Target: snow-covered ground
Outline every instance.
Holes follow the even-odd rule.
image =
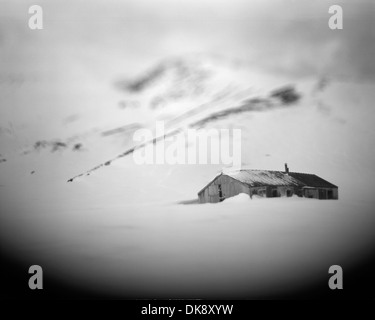
[[[154,49],[147,55],[143,50],[139,58],[125,43],[118,44],[122,34],[113,32],[123,24],[116,20],[113,24],[101,22],[110,37],[101,29],[95,37],[85,31],[85,19],[75,19],[62,30],[62,19],[56,10],[41,33],[23,29],[16,17],[10,24],[14,29],[2,23],[0,63],[4,71],[1,78],[0,143],[0,170],[1,247],[3,251],[41,266],[67,283],[105,293],[129,294],[133,297],[250,297],[272,292],[281,294],[292,285],[298,287],[326,278],[329,266],[336,264],[349,268],[370,255],[375,246],[374,224],[375,148],[374,110],[375,82],[332,77],[322,78],[316,74],[304,77],[291,73],[272,71],[254,62],[206,53],[197,55],[189,53]],[[215,112],[238,106],[244,99],[257,98],[268,99],[272,90],[291,84],[302,97],[296,104],[231,115],[208,123],[205,128],[240,128],[242,132],[242,163],[248,167],[256,169],[282,170],[286,161],[291,171],[313,173],[339,186],[339,201],[325,201],[297,198],[249,199],[243,194],[217,204],[196,204],[197,192],[222,169],[222,165],[137,165],[130,154],[68,184],[68,179],[115,157],[133,145],[132,130],[108,135],[102,133],[127,125],[153,126],[156,120],[170,121],[182,115],[183,121],[201,119]],[[118,87],[129,79],[138,79],[163,65],[167,70],[154,80],[145,92],[128,92]],[[125,30],[121,30],[132,44],[144,48]],[[159,107],[150,108],[152,101],[163,101]],[[20,17],[16,7],[9,6],[15,16]],[[187,76],[181,76],[181,65]]]

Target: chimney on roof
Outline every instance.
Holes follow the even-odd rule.
[[[288,174],[289,173],[289,169],[287,163],[285,163],[285,173]]]

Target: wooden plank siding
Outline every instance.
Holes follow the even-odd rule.
[[[200,203],[207,203],[205,202],[214,203],[219,202],[227,198],[237,195],[241,193],[247,193],[250,197],[250,187],[226,175],[220,175],[215,179],[204,189],[198,194]],[[219,186],[221,187],[222,196],[220,199],[219,190]]]

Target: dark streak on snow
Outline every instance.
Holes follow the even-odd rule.
[[[292,86],[288,86],[281,88],[274,91],[270,94],[271,97],[279,99],[282,104],[287,105],[293,104],[298,102],[299,101],[301,97],[300,93],[296,92],[295,88]]]
[[[104,166],[108,166],[109,165],[114,161],[133,153],[136,150],[144,147],[149,144],[153,143],[154,144],[159,141],[166,138],[166,137],[170,137],[176,135],[179,131],[180,133],[181,129],[176,129],[162,136],[156,137],[153,139],[137,146],[135,146],[129,149],[115,157],[101,164],[100,164],[85,172],[77,175],[67,180],[67,182],[73,182],[75,178],[81,177],[85,175],[89,175],[91,172],[95,171]]]
[[[200,127],[205,125],[209,122],[225,118],[231,115],[254,111],[264,111],[276,108],[292,105],[298,102],[301,97],[301,95],[295,91],[294,87],[288,86],[272,92],[271,91],[270,98],[254,98],[246,100],[239,106],[214,113],[200,120],[190,124],[190,127]],[[151,143],[156,144],[159,140],[176,135],[177,133],[181,132],[182,128],[177,128],[162,136],[156,137],[151,140],[137,146],[131,148],[111,159],[83,173],[77,175],[66,181],[69,182],[73,182],[76,178],[88,175],[92,172],[104,166],[108,166],[114,161],[133,153],[137,149],[142,148]],[[132,85],[132,90],[141,90],[151,81],[160,75],[158,70],[142,80]],[[188,118],[189,114],[184,115],[184,117]],[[276,98],[276,103],[272,100]],[[277,103],[277,101],[282,103]]]
[[[278,90],[271,92],[270,97],[275,98],[281,102],[281,105],[275,102],[270,99],[262,98],[254,98],[246,100],[239,106],[226,109],[212,114],[196,122],[191,125],[193,127],[204,127],[207,123],[223,119],[235,114],[239,114],[247,112],[258,112],[265,111],[278,108],[292,105],[296,103],[301,99],[301,95],[295,91],[294,87],[289,86]]]

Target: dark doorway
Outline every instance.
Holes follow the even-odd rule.
[[[319,199],[327,199],[327,195],[326,190],[323,189],[319,189]]]
[[[288,189],[286,192],[287,197],[291,197],[292,195],[292,191]]]
[[[220,202],[224,200],[225,198],[224,199],[221,186],[219,183],[218,187],[219,195],[219,200]]]
[[[273,189],[272,192],[272,197],[278,197],[278,193],[277,189]]]
[[[333,199],[333,190],[328,190],[327,193],[327,199]]]

